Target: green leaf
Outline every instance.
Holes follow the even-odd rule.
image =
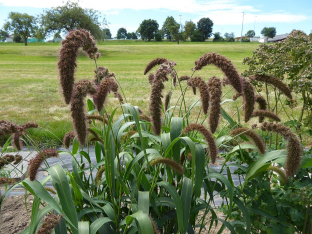
[[[192,199],[192,180],[190,179],[185,177],[183,182],[182,189],[181,200],[182,198],[183,216],[183,225],[184,223],[182,234],[186,233],[187,228],[188,228],[190,212]]]
[[[303,157],[301,160],[301,168],[307,168],[312,166],[312,158],[308,157]]]
[[[127,225],[130,225],[135,218],[137,222],[139,227],[140,227],[140,233],[143,234],[150,234],[154,233],[152,224],[150,218],[149,220],[149,216],[141,211],[142,210],[140,210],[135,213],[131,215],[126,217],[126,221]]]
[[[242,212],[243,213],[246,225],[246,230],[247,234],[251,233],[250,232],[250,224],[251,226],[250,216],[246,208],[246,207],[238,198],[234,197],[233,199],[234,203],[236,203],[239,208]]]
[[[223,108],[221,108],[221,113],[222,117],[230,123],[231,127],[235,127],[237,125],[235,121],[231,118]]]
[[[73,144],[72,149],[72,155],[73,155],[77,154],[79,147],[79,143],[77,139],[75,138],[73,141],[72,146]]]
[[[234,147],[229,153],[230,154],[231,154],[237,151],[241,150],[245,149],[243,150],[248,149],[257,150],[257,147],[255,145],[247,143],[243,143],[245,144],[241,144]]]
[[[48,171],[52,178],[52,183],[57,192],[63,210],[71,221],[72,225],[72,229],[73,233],[78,233],[78,219],[76,211],[71,195],[71,193],[67,177],[62,167],[58,164],[57,164],[52,167],[48,169]]]
[[[219,234],[220,232],[223,228],[222,228],[224,224],[229,230],[230,230],[232,234],[236,234],[234,227],[228,222],[224,220],[217,218],[217,220],[221,221],[223,224],[221,228],[218,233]]]
[[[142,212],[148,215],[149,213],[149,191],[139,191],[138,196],[138,210],[142,210]]]
[[[97,219],[90,225],[90,234],[96,234],[97,231],[105,224],[109,222],[112,222],[112,220],[106,217],[102,217]]]
[[[97,163],[101,162],[102,161],[101,158],[101,148],[98,142],[96,142],[95,145],[95,154]]]
[[[40,203],[40,199],[39,197],[35,195],[34,198],[32,208],[31,217],[31,221],[29,233],[35,233],[35,232],[37,225],[38,222],[37,221],[38,212]]]
[[[250,208],[252,207],[247,207],[247,209],[249,212],[258,214],[263,216],[276,222],[279,222],[279,220],[274,217],[267,212],[263,210],[258,208],[259,209]]]
[[[195,152],[196,150],[195,156],[196,154],[195,160],[195,164],[196,168],[195,173],[195,186],[194,190],[195,198],[197,198],[199,197],[201,193],[201,189],[203,181],[204,174],[205,160],[205,152],[201,144],[196,144],[195,147]]]
[[[89,228],[90,226],[89,221],[79,221],[78,224],[78,234],[89,234]]]
[[[88,111],[91,111],[95,109],[94,106],[94,105],[91,99],[89,97],[87,100]]]
[[[74,157],[72,157],[72,166],[75,178],[75,179],[80,187],[85,191],[86,191],[86,189],[81,179],[80,178],[78,171],[78,168],[77,163]]]
[[[168,147],[169,147],[170,144],[172,144],[170,137],[170,133],[162,133],[161,136],[161,140],[162,144],[163,152],[166,152]]]
[[[286,151],[284,150],[276,150],[274,151],[268,152],[254,162],[249,168],[246,174],[244,185],[246,185],[253,176],[260,171],[261,172],[265,171],[270,164],[269,162],[273,160],[278,158],[283,157],[286,155]]]
[[[211,173],[203,179],[209,179],[213,178],[218,179],[223,183],[225,184],[228,190],[230,202],[229,207],[229,213],[231,213],[233,200],[233,191],[232,184],[230,182],[226,177],[221,174],[217,173]]]
[[[181,133],[182,129],[183,118],[179,117],[172,117],[171,122],[171,126],[170,135],[171,141],[172,141],[179,137]],[[181,141],[179,141],[175,143],[172,149],[173,155],[173,159],[177,162],[181,161],[180,160],[180,147]]]
[[[169,193],[174,201],[174,202],[176,206],[176,212],[178,223],[178,232],[182,231],[184,226],[183,223],[183,209],[181,199],[176,190],[172,185],[167,182],[163,181],[156,183],[160,186],[164,187]]]

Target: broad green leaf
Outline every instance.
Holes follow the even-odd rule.
[[[90,225],[90,234],[96,234],[97,231],[105,224],[109,222],[111,222],[113,221],[106,217],[102,217],[97,219]]]
[[[234,147],[229,153],[230,154],[234,153],[236,151],[244,149],[248,149],[257,150],[257,147],[255,145],[247,143],[243,143],[245,144],[241,144]]]
[[[227,113],[222,107],[221,109],[221,114],[224,119],[228,121],[231,126],[231,127],[235,127],[237,124]]]
[[[142,212],[148,215],[149,213],[149,203],[150,205],[149,198],[149,191],[139,191],[138,196],[138,210],[142,210]]]
[[[250,224],[251,226],[250,216],[246,208],[246,207],[238,198],[234,197],[233,199],[234,203],[236,203],[238,207],[242,212],[243,213],[246,225],[246,230],[247,234],[251,233],[250,232]]]
[[[36,194],[34,197],[32,208],[31,217],[31,221],[29,233],[34,233],[36,229],[37,225],[38,213],[40,203],[40,199]]]
[[[73,224],[72,229],[73,233],[78,233],[78,220],[76,211],[71,195],[71,193],[67,177],[62,167],[58,164],[57,164],[52,167],[48,169],[48,171],[52,178],[52,183],[57,192],[63,210],[66,214]]]
[[[201,193],[201,189],[203,181],[204,174],[205,160],[205,152],[201,144],[196,144],[195,147],[196,152],[195,163],[195,185],[194,190],[195,198],[199,197]]]
[[[181,133],[182,129],[183,118],[179,117],[172,117],[171,122],[171,126],[170,135],[171,141],[172,141],[179,137]],[[181,141],[179,141],[175,143],[172,149],[173,155],[173,159],[177,162],[181,161],[180,160],[180,147]]]
[[[72,147],[72,155],[73,155],[77,154],[79,147],[79,143],[77,139],[76,138],[73,140]]]
[[[303,157],[301,160],[301,168],[307,168],[312,166],[312,158],[308,157]]]
[[[182,192],[181,196],[183,209],[183,224],[184,224],[182,232],[183,234],[186,233],[188,227],[189,221],[190,213],[192,198],[192,180],[188,178],[185,177],[183,183],[182,188]]]
[[[85,191],[86,191],[86,189],[83,183],[80,178],[78,171],[78,168],[77,163],[74,157],[72,157],[72,166],[75,178],[75,179],[80,187]]]
[[[79,221],[78,224],[78,234],[89,234],[89,228],[90,226],[89,221]]]
[[[267,169],[263,166],[270,166],[266,164],[273,160],[278,158],[283,157],[286,155],[286,151],[284,150],[276,150],[274,151],[268,152],[266,153],[252,164],[249,168],[246,174],[246,176],[244,184],[245,184],[245,186],[255,173],[257,173],[261,167],[264,172]]]
[[[98,142],[96,142],[95,145],[95,154],[97,163],[101,162],[102,161],[101,156],[101,148]]]
[[[224,225],[230,230],[232,234],[236,234],[234,227],[228,222],[224,220],[218,218],[217,220],[221,221],[223,224],[222,226],[218,233],[218,234],[222,233],[220,232],[223,228],[223,225]]]
[[[184,226],[183,223],[183,210],[182,203],[181,199],[176,190],[172,185],[167,182],[163,181],[157,183],[158,185],[163,187],[168,191],[175,203],[176,207],[176,212],[178,224],[178,232],[182,231]]]
[[[137,222],[140,229],[139,229],[141,234],[150,234],[154,233],[151,221],[148,215],[144,213],[140,210],[135,213],[131,215],[126,217],[126,221],[127,225],[130,225],[132,223],[133,219],[136,219]]]
[[[162,144],[163,152],[166,152],[167,149],[170,144],[171,144],[170,133],[162,133],[161,136],[161,140]]]

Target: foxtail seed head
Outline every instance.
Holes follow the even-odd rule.
[[[151,69],[157,65],[159,65],[167,61],[167,59],[165,58],[156,58],[154,59],[148,63],[144,71],[144,75],[146,75]]]
[[[163,97],[162,94],[162,90],[164,89],[164,85],[162,81],[162,80],[155,79],[152,86],[151,90],[150,103],[150,110],[152,126],[153,130],[156,135],[160,135],[161,129],[161,105],[162,103],[161,98]]]
[[[106,78],[108,79],[104,79],[99,86],[96,93],[93,97],[93,100],[95,104],[97,107],[98,111],[101,111],[104,105],[105,101],[107,97],[110,92],[117,92],[118,90],[118,85],[116,81],[112,78]]]
[[[68,132],[65,134],[63,139],[63,143],[66,148],[69,148],[71,142],[75,137],[74,131],[69,131],[71,132]]]
[[[206,114],[208,113],[209,103],[209,97],[208,86],[205,82],[201,77],[194,77],[187,81],[187,83],[189,86],[198,88],[200,93],[202,105],[203,110],[204,114]]]
[[[166,112],[169,106],[169,103],[171,98],[172,92],[170,91],[172,90],[168,91],[165,97],[165,101],[164,108],[165,112]]]
[[[175,161],[171,159],[163,157],[155,159],[154,160],[150,162],[150,166],[154,166],[158,164],[164,164],[168,166],[174,170],[178,173],[180,174],[184,174],[184,170],[183,166],[178,163]]]
[[[258,110],[253,112],[251,117],[255,117],[264,118],[266,117],[278,122],[282,121],[281,120],[275,113],[267,110]]]
[[[36,233],[37,234],[47,234],[52,233],[52,232],[55,227],[60,221],[62,217],[61,215],[58,215],[51,213],[50,214],[45,216],[44,221],[40,228]]]
[[[101,179],[103,174],[105,171],[105,165],[101,166],[103,167],[100,167],[96,175],[95,184],[98,184]]]
[[[243,83],[243,98],[244,114],[245,122],[248,122],[250,119],[254,110],[255,99],[255,95],[253,86],[252,85],[247,79],[244,78],[242,79]]]
[[[221,82],[218,78],[214,77],[213,77],[209,79],[208,84],[208,89],[210,96],[210,106],[209,113],[208,122],[210,129],[211,133],[214,133],[216,130],[218,126],[221,110],[221,102],[222,90],[222,86]]]
[[[260,96],[261,95],[256,95],[255,98],[255,102],[257,102],[259,106],[259,110],[266,110],[267,108],[267,103],[264,97]],[[260,116],[259,117],[259,121],[261,124],[264,120],[264,117]]]
[[[279,176],[280,180],[283,184],[287,184],[288,183],[288,179],[284,171],[284,170],[281,169],[281,168],[274,166],[269,166],[267,170],[268,171],[272,170],[272,171],[276,172]]]

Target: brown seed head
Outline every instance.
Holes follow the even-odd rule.
[[[251,140],[258,149],[262,155],[263,154],[264,154],[266,150],[266,147],[264,142],[263,141],[261,136],[255,132],[250,129],[246,128],[237,128],[233,130],[232,130],[230,134],[231,136],[235,136],[243,134],[244,135],[250,140]]]
[[[60,221],[62,217],[61,215],[57,215],[52,213],[50,214],[45,216],[44,221],[40,228],[36,233],[37,234],[48,234],[52,233],[52,232],[55,227]]]
[[[215,53],[208,53],[210,54],[205,54],[196,61],[193,70],[198,70],[202,69],[205,65],[213,64],[218,67],[222,70],[229,80],[231,84],[238,93],[242,93],[242,86],[240,77],[238,72],[233,65],[231,61],[227,59],[223,56]]]
[[[278,122],[282,121],[281,120],[275,113],[267,110],[258,110],[253,112],[251,117],[259,117],[264,118],[266,117]]]
[[[100,85],[101,80],[109,75],[109,70],[103,66],[99,66],[98,69],[99,70],[94,70],[95,74],[94,79],[94,83],[98,85],[99,83]]]
[[[161,64],[159,68],[157,70],[155,74],[155,79],[159,79],[163,81],[168,81],[168,79],[167,75],[170,74],[172,76],[174,75],[175,77],[174,65],[175,67],[176,63],[172,61],[165,61],[165,62]]]
[[[284,171],[284,170],[281,169],[281,168],[274,166],[269,166],[267,170],[268,171],[272,170],[272,171],[276,172],[279,176],[280,180],[283,184],[287,184],[288,183],[288,179]]]
[[[167,59],[165,58],[156,58],[154,59],[148,63],[144,71],[144,75],[148,73],[151,69],[157,65],[159,65],[167,61]]]
[[[170,91],[172,90],[168,91],[165,97],[165,101],[164,108],[165,112],[166,112],[169,106],[169,103],[171,98],[172,92]]]
[[[148,80],[150,85],[152,85],[155,78],[155,74],[151,73],[148,75]]]
[[[22,156],[17,154],[14,156],[14,160],[15,159],[14,165],[18,164],[22,159]]]
[[[287,150],[287,157],[285,165],[286,175],[288,177],[294,176],[298,169],[300,165],[301,159],[301,157],[303,153],[302,147],[300,141],[296,135],[287,127],[281,124],[277,123],[271,123],[265,122],[261,125],[261,129],[264,131],[272,131],[280,134],[288,141]]]
[[[154,160],[150,162],[150,166],[154,166],[158,164],[164,164],[168,166],[174,170],[178,173],[180,174],[184,174],[184,170],[183,166],[178,163],[175,161],[169,158],[162,157],[160,158],[154,159]]]
[[[243,100],[244,114],[245,122],[248,122],[251,117],[254,110],[255,99],[255,95],[253,86],[252,85],[247,79],[244,78],[242,79],[243,83]]]
[[[213,134],[216,130],[217,129],[220,117],[221,109],[221,102],[222,90],[222,86],[221,82],[218,78],[214,77],[213,77],[209,79],[208,84],[208,89],[210,96],[210,106],[209,113],[208,122],[210,129],[210,130]]]
[[[283,84],[282,80],[276,77],[263,75],[256,75],[249,77],[252,80],[260,81],[262,82],[266,82],[272,85],[277,88],[283,93],[290,99],[292,99],[292,96],[290,88],[284,83]]]
[[[19,126],[15,124],[8,121],[2,120],[0,122],[0,136],[3,136],[11,134],[21,130]]]
[[[20,138],[21,137],[23,133],[20,131],[19,131],[15,133],[14,134],[12,138],[13,139],[12,143],[13,147],[19,151],[22,149],[23,144]]]
[[[101,179],[103,174],[105,171],[105,165],[104,165],[100,167],[96,175],[95,184],[98,184]]]
[[[20,127],[24,130],[23,131],[30,128],[38,128],[38,124],[36,123],[27,123],[23,125]]]
[[[103,119],[104,121],[107,125],[108,123],[108,119],[106,118],[102,119],[104,118],[102,116],[98,115],[87,115],[87,119],[91,121],[92,120],[97,120],[103,123]]]
[[[153,125],[152,127],[154,132],[156,135],[160,135],[161,129],[161,105],[162,103],[161,98],[163,97],[162,94],[162,90],[164,89],[164,85],[162,81],[162,80],[155,79],[152,86],[151,90],[150,103],[150,107],[151,121]]]
[[[35,158],[31,159],[29,163],[29,177],[31,181],[35,180],[36,175],[39,168],[42,162],[46,159],[52,157],[58,157],[58,154],[56,150],[52,149],[45,149],[38,153]]]
[[[267,108],[267,103],[264,97],[260,96],[261,95],[256,95],[255,98],[255,102],[257,102],[259,106],[259,110],[266,110]],[[264,120],[264,117],[260,116],[259,117],[259,121],[261,124]]]
[[[60,52],[59,60],[58,65],[60,78],[60,82],[62,87],[65,100],[66,103],[69,104],[71,99],[72,93],[74,86],[74,73],[76,66],[77,68],[76,59],[78,54],[78,50],[81,46],[82,48],[92,60],[96,56],[98,49],[96,48],[96,44],[91,34],[85,30],[82,29],[78,30],[70,31],[66,38],[62,42],[62,48]]]
[[[179,77],[179,79],[180,83],[182,81],[189,80],[190,78],[190,76],[183,76]]]
[[[69,131],[71,132],[68,132],[65,134],[63,139],[63,143],[66,148],[69,148],[71,142],[75,137],[74,131]]]
[[[201,77],[193,77],[187,81],[187,83],[189,86],[198,88],[200,93],[202,105],[203,110],[204,114],[206,114],[208,113],[209,103],[209,97],[208,86],[205,82]]]
[[[104,105],[105,101],[107,97],[110,92],[117,92],[118,88],[118,84],[116,82],[113,78],[109,78],[102,80],[102,81],[98,88],[96,93],[93,97],[94,102],[97,107],[98,111],[101,111]]]
[[[120,103],[121,104],[125,103],[124,102],[123,98],[120,92],[114,92],[114,96],[116,99],[117,97]]]
[[[218,154],[218,151],[213,135],[210,133],[208,129],[207,129],[202,125],[195,123],[191,123],[193,124],[189,124],[186,128],[183,129],[182,134],[185,134],[192,131],[198,131],[204,136],[206,141],[207,141],[209,150],[209,154],[211,159],[212,164],[213,162],[214,164]]]
[[[151,122],[151,119],[148,115],[144,114],[140,114],[139,116],[139,120],[143,120],[147,122]]]

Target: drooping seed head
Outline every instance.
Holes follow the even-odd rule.
[[[31,181],[35,180],[36,175],[39,168],[42,162],[48,158],[54,157],[58,157],[58,154],[56,150],[52,149],[47,149],[43,150],[36,155],[35,158],[31,159],[29,163],[29,177]]]
[[[159,65],[167,61],[167,59],[165,58],[156,58],[154,59],[148,63],[144,71],[144,75],[148,73],[151,69],[157,65]]]
[[[206,114],[208,113],[209,103],[209,97],[208,86],[205,82],[201,77],[193,77],[187,81],[187,83],[189,86],[198,88],[200,93],[202,105],[203,110],[204,114]]]
[[[104,165],[100,167],[96,175],[95,184],[98,184],[101,179],[103,174],[105,171],[105,165]]]
[[[62,217],[61,215],[58,215],[51,213],[47,215],[46,215],[44,219],[44,221],[41,226],[40,229],[37,230],[36,234],[48,234],[52,233],[52,232],[55,227],[60,221]]]
[[[283,184],[287,184],[288,183],[288,179],[284,171],[284,170],[281,169],[281,168],[274,166],[269,166],[267,170],[268,171],[272,171],[276,172],[279,176],[280,180]]]
[[[20,131],[19,131],[15,133],[14,134],[12,138],[12,144],[15,149],[19,151],[22,149],[23,144],[21,139],[20,139],[23,133]]]
[[[248,122],[250,119],[254,110],[255,98],[255,94],[254,89],[252,85],[247,79],[243,78],[242,80],[243,84],[243,100],[244,114],[245,122]]]
[[[121,104],[125,103],[124,102],[123,98],[120,92],[114,92],[114,97],[118,99],[120,103]]]
[[[155,74],[155,79],[159,79],[163,81],[168,81],[168,79],[167,75],[170,74],[171,76],[175,76],[174,65],[175,67],[176,63],[172,61],[165,61],[165,62],[161,64],[159,68],[157,70]]]
[[[17,155],[14,156],[15,161],[14,164],[15,165],[17,165],[20,161],[21,163],[22,157],[22,156],[17,154]]]
[[[172,92],[170,91],[172,90],[168,91],[165,97],[165,101],[164,108],[165,112],[168,110],[169,104],[171,98]]]
[[[153,130],[156,135],[160,135],[161,129],[161,105],[162,103],[161,98],[163,97],[162,94],[162,90],[164,89],[164,85],[162,81],[163,80],[159,80],[155,79],[152,86],[151,90],[150,103],[150,110],[152,126]]]
[[[253,142],[256,147],[257,147],[261,154],[264,154],[266,150],[266,147],[264,142],[263,141],[261,136],[255,132],[250,129],[246,128],[237,128],[233,130],[232,130],[230,134],[232,136],[244,135],[252,142]]]
[[[259,117],[264,118],[266,117],[278,122],[282,121],[281,120],[275,113],[267,110],[258,110],[253,112],[251,117]]]
[[[217,129],[220,117],[221,109],[221,102],[222,90],[222,86],[221,82],[218,78],[214,77],[213,77],[209,79],[208,84],[208,88],[210,99],[210,104],[208,122],[210,129],[211,133],[214,133],[216,130]]]
[[[102,81],[98,88],[96,93],[93,97],[93,100],[95,104],[97,107],[98,111],[101,111],[103,107],[107,97],[110,92],[117,92],[118,90],[118,86],[117,82],[113,79],[112,78],[108,78],[103,80]]]
[[[71,142],[75,137],[74,131],[69,131],[71,132],[68,132],[65,134],[63,139],[63,143],[66,148],[69,148]]]
[[[206,129],[203,125],[195,123],[191,123],[193,124],[189,124],[186,128],[183,129],[182,134],[185,134],[189,132],[196,131],[200,132],[204,137],[208,144],[210,158],[212,163],[215,163],[215,161],[218,155],[218,150],[213,136],[208,129]]]
[[[277,123],[271,123],[265,122],[261,125],[261,129],[264,131],[272,131],[280,134],[288,141],[287,148],[287,157],[285,165],[286,175],[287,177],[291,177],[294,176],[298,169],[300,165],[301,159],[301,157],[303,153],[302,146],[299,139],[298,138],[289,128],[281,124]]]
[[[154,160],[150,162],[150,166],[154,166],[158,164],[166,164],[164,165],[168,166],[174,170],[178,173],[180,174],[184,174],[184,170],[183,166],[178,163],[172,159],[163,157],[159,157],[161,158],[154,159]]]
[[[184,75],[186,76],[180,76],[179,79],[180,83],[181,81],[185,81],[186,79],[186,81],[190,79],[192,77],[188,76]]]
[[[238,93],[242,93],[242,85],[240,77],[238,72],[233,65],[232,62],[223,56],[215,53],[208,53],[210,54],[205,54],[196,61],[195,62],[195,66],[192,70],[200,70],[205,66],[211,64],[213,64],[221,69],[227,77],[229,79],[230,83]]]
[[[261,95],[256,95],[255,98],[255,102],[257,102],[259,106],[259,110],[266,110],[267,108],[267,103],[264,97],[260,96]],[[264,120],[264,117],[260,116],[259,117],[259,121],[261,124]]]

